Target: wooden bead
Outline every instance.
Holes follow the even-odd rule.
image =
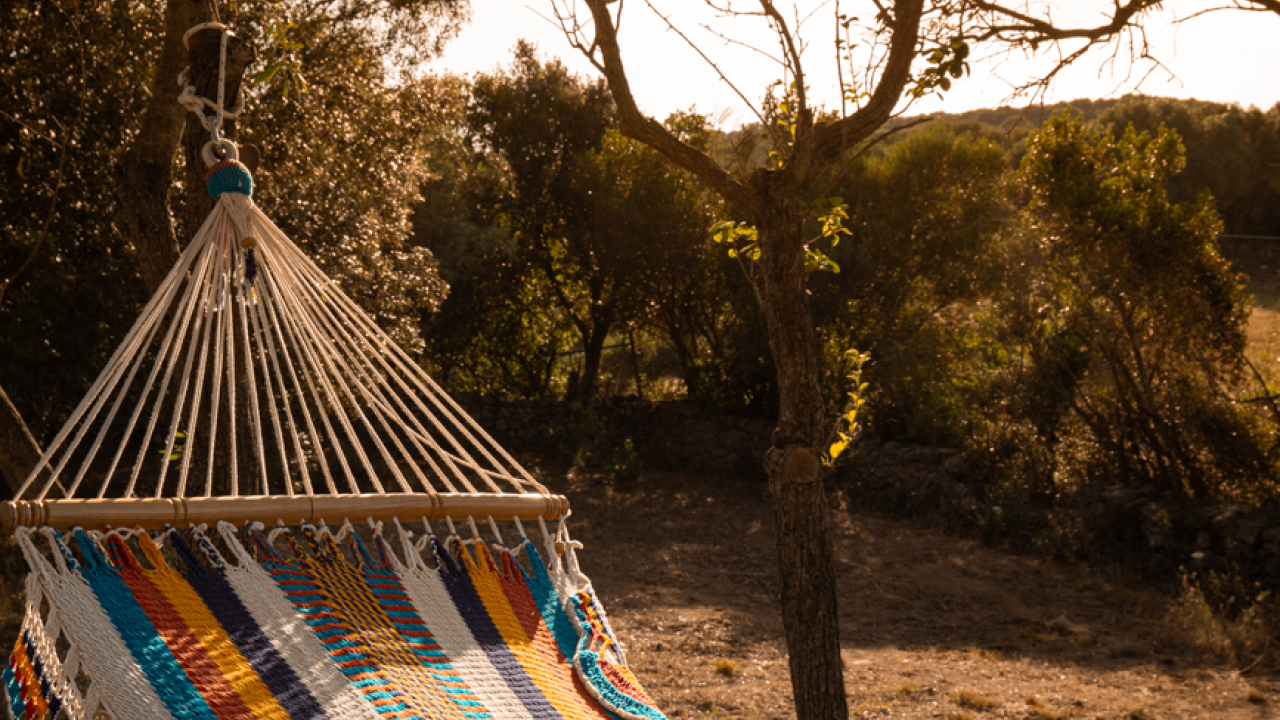
[[[241,248],[252,248],[256,247],[257,243],[256,237],[248,236],[241,239],[240,244]]]
[[[555,551],[557,555],[565,553],[565,545],[563,541],[555,541]]]

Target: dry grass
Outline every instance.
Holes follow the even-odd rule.
[[[721,659],[716,662],[714,668],[715,672],[720,675],[726,677],[734,677],[740,673],[739,669],[737,665],[734,661],[726,659]]]
[[[1037,696],[1030,696],[1025,699],[1030,713],[1033,718],[1040,718],[1043,720],[1060,720],[1061,716],[1054,712],[1043,704]]]
[[[968,654],[975,658],[996,662],[1000,661],[1004,658],[1001,653],[997,651],[974,646],[968,649]]]
[[[1051,634],[1040,631],[1025,629],[1019,632],[1018,637],[1028,643],[1033,645],[1049,641],[1054,638]]]
[[[1280,698],[1280,678],[1262,664],[1243,677],[1229,661],[1194,644],[1177,615],[1181,607],[1176,598],[1081,565],[1065,566],[1015,555],[898,521],[833,511],[831,518],[841,600],[844,672],[851,718],[1048,720],[1054,713],[1064,720],[1128,720],[1135,707],[1148,719],[1261,720]],[[642,475],[631,492],[607,498],[591,475],[548,481],[548,486],[571,495],[583,513],[575,535],[587,546],[579,555],[626,647],[633,669],[670,718],[795,720],[786,653],[777,608],[777,568],[773,562],[744,562],[737,559],[771,557],[775,551],[771,509],[759,484],[685,473],[653,473]],[[959,691],[992,702],[1001,704],[987,711],[953,701]],[[716,663],[731,658],[737,675],[719,676]],[[637,526],[651,528],[662,540],[634,538]],[[1251,689],[1271,699],[1264,706],[1246,699]],[[1097,642],[1083,649],[1072,641],[1085,633]],[[1017,636],[1023,631],[1045,635],[1039,643]],[[1024,701],[1028,697],[1041,698],[1040,713]],[[1076,593],[1078,585],[1099,589]]]
[[[964,708],[983,712],[993,710],[999,706],[998,702],[990,698],[975,692],[965,691],[959,691],[952,698],[953,702]]]
[[[1264,654],[1270,647],[1272,629],[1265,614],[1265,607],[1261,604],[1252,605],[1233,618],[1229,618],[1211,608],[1202,591],[1184,578],[1181,601],[1180,616],[1191,639],[1202,649],[1226,658],[1238,665]]]

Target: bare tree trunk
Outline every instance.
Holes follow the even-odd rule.
[[[41,448],[3,389],[0,387],[0,476],[8,487],[10,497],[16,496],[17,492],[42,454]]]
[[[168,198],[173,179],[173,165],[188,112],[176,102],[179,89],[176,84],[179,73],[188,64],[188,54],[182,43],[183,34],[194,24],[212,19],[215,14],[210,0],[169,0],[166,6],[164,41],[147,103],[142,115],[141,126],[132,146],[124,153],[114,170],[121,209],[130,230],[142,276],[150,292],[154,293],[168,274],[178,257],[179,249]]]
[[[759,226],[762,304],[779,381],[780,415],[765,462],[773,504],[781,584],[781,604],[797,717],[805,719],[844,720],[848,715],[840,648],[835,576],[819,449],[827,424],[819,383],[819,349],[806,298],[806,275],[801,244],[805,219],[802,205],[779,189],[793,182],[785,171],[758,174],[754,180],[759,195],[774,201],[761,209]]]
[[[592,317],[591,333],[584,337],[584,362],[582,374],[578,380],[577,387],[574,392],[574,399],[588,404],[594,397],[598,383],[598,377],[604,346],[609,330],[612,325],[612,310],[602,313],[603,317]]]
[[[637,397],[642,400],[644,399],[643,381],[640,364],[640,360],[635,341],[635,333],[633,328],[628,328],[628,338],[631,358],[635,375],[635,384]]]

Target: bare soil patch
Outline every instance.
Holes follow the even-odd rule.
[[[1013,554],[904,523],[835,509],[830,518],[836,539],[846,683],[854,717],[962,718],[1245,719],[1280,717],[1280,678],[1261,664],[1244,673],[1196,643],[1178,598],[1116,573]],[[575,509],[571,528],[585,545],[579,559],[598,590],[639,677],[672,718],[794,718],[780,618],[771,513],[763,485],[680,473],[647,473],[625,486],[593,474],[572,473],[549,480],[555,490],[568,493]]]

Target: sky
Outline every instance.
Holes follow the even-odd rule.
[[[1147,38],[1161,66],[1104,63],[1107,53],[1096,50],[1062,74],[1045,96],[1045,101],[1114,97],[1137,91],[1150,95],[1228,102],[1268,109],[1280,101],[1280,41],[1280,14],[1223,10],[1178,23],[1174,21],[1213,4],[1191,0],[1165,4],[1178,7],[1147,19]],[[759,18],[729,19],[717,17],[698,0],[625,0],[619,41],[637,103],[645,114],[661,119],[673,111],[694,109],[717,120],[721,127],[733,127],[756,119],[750,108],[682,38],[669,30],[658,11],[704,51],[751,102],[757,104],[767,84],[782,76],[778,63],[766,55],[777,55],[777,39]],[[471,0],[473,19],[446,47],[443,55],[428,66],[431,70],[469,75],[494,70],[510,62],[512,48],[521,37],[533,43],[545,58],[557,57],[576,73],[594,78],[598,73],[568,42],[553,20],[552,0]],[[1045,58],[1024,59],[1021,55],[984,60],[980,52],[971,64],[972,72],[943,97],[917,100],[905,113],[957,112],[1001,105],[1025,106],[1028,101],[1010,97],[1012,86],[1037,76],[1049,66]],[[839,108],[832,38],[835,0],[777,4],[781,7],[797,5],[810,14],[799,27],[807,46],[801,60],[810,79],[811,97],[828,108]],[[1091,25],[1111,0],[1076,0],[1058,3],[1056,19]],[[841,0],[840,11],[847,15],[868,14],[866,0]],[[752,48],[727,42],[706,30],[708,26]],[[579,2],[584,19],[589,14]]]

